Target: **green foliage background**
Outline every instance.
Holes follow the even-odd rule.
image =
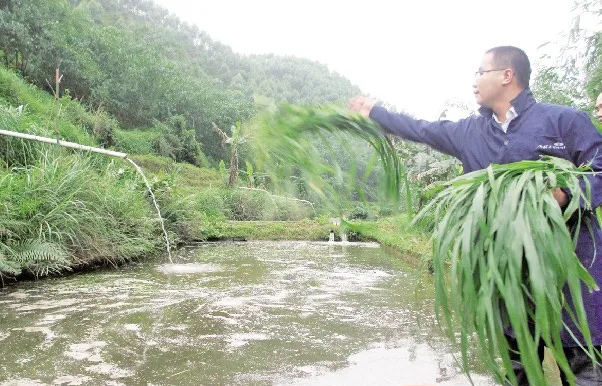
[[[325,65],[303,59],[270,55],[244,56],[233,53],[230,47],[212,40],[205,32],[185,23],[150,1],[84,0],[48,0],[43,2],[30,0],[1,0],[0,8],[0,58],[8,68],[13,68],[34,84],[50,92],[55,88],[54,76],[57,66],[63,76],[59,93],[81,101],[90,109],[109,112],[124,129],[172,126],[174,116],[181,117],[188,129],[193,131],[205,154],[214,160],[228,159],[217,135],[211,127],[211,121],[226,129],[251,117],[256,111],[255,98],[261,96],[270,100],[298,103],[320,103],[346,100],[360,91],[346,79],[329,71]],[[200,164],[201,160],[194,158],[195,148],[180,158],[171,148],[170,133],[165,133],[159,153],[184,161]],[[183,143],[193,139],[186,131],[187,138]]]

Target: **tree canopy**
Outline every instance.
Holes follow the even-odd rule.
[[[58,95],[68,95],[84,103],[93,110],[102,109],[116,117],[123,129],[158,127],[157,121],[169,125],[173,116],[183,117],[205,154],[216,160],[227,158],[219,138],[212,128],[212,123],[228,128],[251,117],[257,110],[255,99],[308,104],[343,101],[361,91],[339,74],[330,72],[325,65],[304,59],[266,55],[245,56],[233,52],[229,46],[213,40],[197,27],[183,22],[163,8],[148,0],[49,0],[41,2],[30,0],[0,0],[0,59],[6,67],[13,68],[29,81],[53,93],[56,86],[55,72],[58,67],[61,78]]]

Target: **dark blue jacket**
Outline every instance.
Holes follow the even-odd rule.
[[[444,121],[431,122],[414,119],[406,115],[391,113],[379,106],[375,106],[370,113],[370,117],[379,123],[387,131],[402,138],[426,144],[441,152],[452,155],[461,161],[465,172],[486,168],[491,164],[502,164],[525,160],[536,160],[545,154],[570,160],[576,165],[589,164],[594,171],[602,171],[602,136],[593,125],[588,115],[575,109],[556,105],[537,103],[528,89],[521,92],[511,103],[519,115],[510,122],[506,133],[502,131],[499,124],[492,118],[492,109],[480,108],[480,115],[471,116],[458,122]],[[593,213],[586,212],[594,225],[593,240],[591,234],[584,223],[580,231],[576,249],[576,254],[600,286],[602,285],[602,233]],[[597,291],[591,294],[584,289],[583,296],[594,345],[602,345],[602,291]],[[590,176],[593,208],[602,205],[602,174]],[[569,335],[567,331],[563,331],[562,338],[567,346],[576,346],[575,342]],[[565,316],[565,322],[576,332],[574,324]],[[595,250],[599,253],[595,259]]]

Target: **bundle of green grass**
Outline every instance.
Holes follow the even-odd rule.
[[[589,206],[590,188],[585,177],[585,192],[580,187],[581,177],[591,172],[562,159],[545,158],[537,161],[525,161],[503,165],[496,165],[458,177],[434,189],[434,196],[416,217],[415,222],[427,213],[434,213],[437,224],[433,237],[433,262],[436,292],[436,310],[439,323],[445,326],[451,340],[460,346],[463,366],[469,377],[468,348],[476,337],[485,362],[500,383],[516,382],[511,363],[506,333],[512,330],[530,383],[536,385],[546,384],[537,349],[540,338],[552,352],[560,368],[571,378],[572,374],[562,348],[560,332],[563,327],[562,310],[568,311],[587,344],[584,348],[593,360],[601,355],[593,349],[582,299],[582,283],[591,290],[599,290],[595,282],[574,252],[580,222],[588,220],[580,214],[580,201]],[[285,106],[275,113],[264,115],[254,123],[252,143],[257,159],[275,182],[289,177],[292,170],[299,170],[309,186],[322,194],[335,197],[340,194],[328,184],[325,175],[344,175],[338,165],[324,165],[314,145],[316,136],[326,143],[332,143],[331,134],[344,133],[364,139],[378,152],[387,177],[386,188],[390,198],[397,198],[403,169],[391,141],[376,122],[345,110],[331,107],[305,107]],[[561,186],[571,191],[572,199],[563,212],[549,190]],[[577,217],[577,224],[572,234],[567,227],[566,220]],[[564,287],[568,289],[572,302],[568,303],[563,294]],[[357,182],[350,178],[348,184],[352,186]]]
[[[590,189],[585,178],[586,188],[584,193],[579,186],[580,176],[589,173],[585,168],[577,168],[564,159],[545,158],[537,161],[525,161],[503,165],[496,165],[458,177],[437,188],[436,195],[418,215],[434,210],[437,223],[433,239],[433,263],[435,279],[437,316],[440,323],[446,326],[452,340],[460,345],[464,369],[468,368],[468,346],[475,332],[484,359],[498,381],[504,383],[506,378],[516,384],[511,364],[508,344],[505,334],[511,329],[516,338],[521,358],[530,384],[541,385],[546,383],[537,352],[539,339],[551,350],[558,365],[571,378],[572,374],[562,348],[560,332],[563,327],[562,314],[563,309],[569,313],[587,344],[584,348],[593,360],[600,355],[593,349],[582,299],[582,282],[590,291],[599,290],[595,282],[574,252],[580,221],[587,221],[580,215],[579,200],[589,206]],[[570,190],[572,198],[563,212],[549,190],[556,187],[563,187]],[[576,218],[577,225],[572,236],[565,222],[571,217]],[[563,294],[566,286],[573,302],[568,303]]]
[[[268,175],[273,188],[289,191],[295,191],[289,187],[297,182],[292,177],[297,177],[310,189],[321,197],[331,201],[341,201],[355,193],[365,200],[366,181],[374,170],[376,163],[379,158],[384,172],[384,191],[388,200],[398,201],[400,183],[405,174],[393,143],[376,122],[348,110],[335,106],[307,107],[291,105],[283,105],[275,112],[267,112],[261,115],[245,128],[249,131],[251,148],[257,168]],[[375,150],[362,171],[358,172],[358,149],[350,142],[350,138],[358,138],[367,142]],[[339,161],[344,154],[348,165],[341,165]]]

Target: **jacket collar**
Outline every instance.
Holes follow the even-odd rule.
[[[530,89],[526,88],[519,93],[510,103],[514,108],[518,117],[531,106],[537,102],[534,98]],[[480,115],[484,116],[488,118],[492,118],[493,111],[489,108],[483,106],[478,109]]]

